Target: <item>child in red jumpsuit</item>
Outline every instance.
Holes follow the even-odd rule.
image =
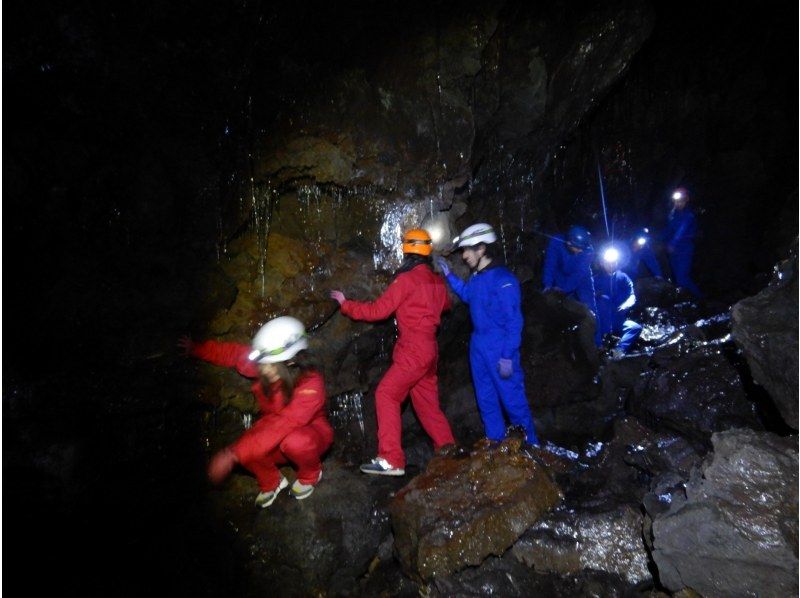
[[[436,334],[442,312],[450,308],[450,301],[442,278],[433,272],[430,265],[432,246],[431,238],[426,231],[415,229],[405,234],[403,245],[405,259],[393,281],[383,294],[374,302],[359,302],[346,299],[341,291],[332,291],[330,296],[340,303],[342,313],[355,320],[374,321],[384,320],[394,313],[398,329],[398,338],[392,355],[392,364],[376,388],[375,395],[378,430],[378,456],[360,468],[366,474],[404,476],[405,458],[401,443],[401,405],[409,394],[415,411],[424,429],[431,438],[436,450],[455,441],[449,424],[440,407],[438,395],[438,349]]]
[[[306,350],[308,342],[302,322],[287,316],[271,321],[264,325],[253,340],[252,348],[238,343],[207,341],[196,344],[184,336],[178,343],[190,354],[216,365],[235,368],[244,376],[257,379],[251,387],[262,413],[261,418],[234,443],[216,454],[210,462],[208,473],[212,483],[221,484],[237,462],[254,474],[261,490],[254,501],[257,507],[265,508],[272,504],[280,491],[289,485],[277,466],[290,463],[298,473],[290,491],[295,498],[302,499],[309,497],[322,475],[321,457],[333,443],[333,430],[326,417],[324,384],[322,376],[311,364]]]

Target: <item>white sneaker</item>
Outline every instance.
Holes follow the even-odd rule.
[[[283,476],[281,476],[281,480],[275,490],[267,492],[260,492],[255,499],[255,505],[260,508],[265,508],[270,506],[275,500],[280,491],[288,486],[288,480]]]
[[[383,458],[379,457],[373,459],[370,463],[360,465],[360,471],[364,473],[378,475],[399,476],[403,476],[405,472],[403,468],[395,468]]]
[[[302,483],[298,480],[294,480],[296,481],[292,484],[291,491],[292,495],[298,500],[302,500],[306,498],[312,494],[315,488],[315,484],[311,484],[307,485]],[[320,471],[316,484],[320,482],[322,475],[322,471]]]

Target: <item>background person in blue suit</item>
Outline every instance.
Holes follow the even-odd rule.
[[[636,299],[633,282],[628,275],[618,269],[619,253],[616,248],[610,247],[603,252],[601,263],[601,271],[594,277],[597,305],[597,329],[601,340],[604,335],[610,333],[622,336],[612,351],[612,357],[618,358],[627,353],[642,331],[642,325],[628,318],[629,311],[636,304]]]
[[[543,291],[558,290],[586,305],[595,317],[597,312],[592,270],[594,254],[589,231],[582,226],[570,226],[566,236],[559,235],[552,237],[546,251],[542,279]],[[595,333],[596,345],[600,345],[600,335]]]
[[[467,228],[454,241],[461,250],[463,260],[473,272],[466,282],[451,272],[448,262],[443,257],[437,257],[437,263],[454,291],[463,302],[469,306],[473,329],[470,341],[470,364],[477,402],[487,438],[494,441],[504,440],[506,434],[505,413],[512,424],[524,427],[527,443],[539,445],[525,391],[524,378],[520,357],[523,324],[520,285],[513,273],[500,263],[495,253],[497,236],[490,225],[480,222]]]
[[[625,270],[634,281],[639,277],[640,263],[644,265],[651,275],[659,278],[663,278],[663,273],[652,246],[652,239],[648,228],[642,228],[637,231],[630,240],[629,244],[630,252],[630,256]]]
[[[668,217],[664,238],[674,284],[687,290],[697,299],[701,299],[703,294],[691,278],[691,270],[694,251],[694,240],[697,230],[696,217],[689,204],[690,197],[688,192],[684,187],[679,187],[672,193],[672,201],[673,207]]]

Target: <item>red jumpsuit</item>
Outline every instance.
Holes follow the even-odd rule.
[[[248,359],[249,346],[236,343],[205,341],[194,346],[191,352],[194,356],[217,365],[236,368],[239,373],[248,378],[258,378],[251,387],[263,415],[231,447],[239,463],[254,474],[262,491],[273,491],[279,484],[281,475],[277,466],[289,462],[297,466],[297,479],[304,484],[317,484],[321,470],[321,456],[333,442],[333,431],[325,412],[325,394],[323,378],[318,372],[310,372],[298,378],[288,405],[281,382],[272,383],[269,394],[265,393],[260,379],[257,364]]]
[[[450,426],[439,405],[437,372],[438,352],[436,333],[442,312],[450,308],[451,304],[443,280],[425,264],[421,264],[397,276],[384,293],[375,302],[361,302],[346,300],[341,307],[342,313],[356,320],[380,321],[395,313],[399,337],[394,348],[392,364],[378,385],[376,391],[376,410],[378,426],[378,455],[397,468],[405,468],[405,457],[401,443],[401,404],[410,393],[413,407],[424,429],[433,441],[435,449],[455,442]]]

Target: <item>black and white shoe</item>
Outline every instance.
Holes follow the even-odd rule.
[[[394,476],[403,476],[405,473],[404,469],[400,468],[395,468],[384,459],[380,457],[378,457],[371,460],[371,463],[363,464],[360,467],[361,472],[368,474]]]

